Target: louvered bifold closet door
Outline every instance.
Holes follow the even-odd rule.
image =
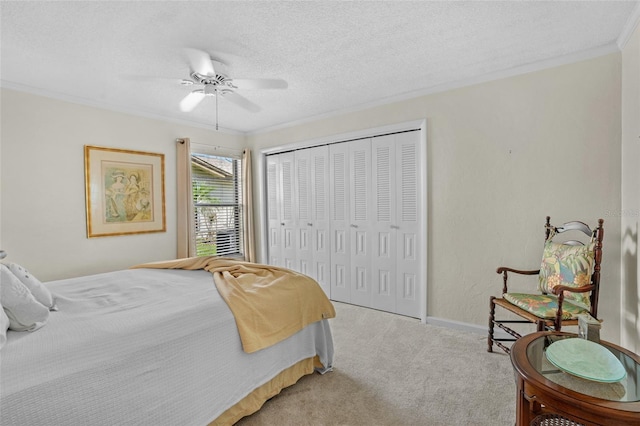
[[[316,279],[313,269],[312,234],[313,225],[312,220],[311,190],[310,173],[310,153],[308,149],[295,151],[294,155],[295,167],[294,193],[295,203],[295,212],[294,216],[297,222],[296,235],[296,243],[297,245],[295,270]]]
[[[297,206],[296,205],[294,181],[295,183],[295,171],[294,152],[278,154],[280,164],[279,171],[281,214],[281,223],[282,255],[282,266],[289,269],[297,270],[297,243],[296,239],[297,233],[297,222],[295,214]]]
[[[330,210],[331,206],[330,195],[329,149],[326,145],[309,149],[310,173],[311,203],[310,207],[311,215],[310,225],[311,229],[312,275],[326,293],[330,298],[330,281],[331,277],[330,266],[331,255],[330,250]]]
[[[280,158],[276,155],[272,155],[266,157],[267,203],[268,237],[268,263],[277,266],[284,266],[282,240],[281,200],[280,169]]]
[[[423,292],[425,244],[421,232],[422,207],[424,200],[420,167],[423,154],[420,131],[407,131],[347,142],[342,142],[267,156],[266,166],[269,239],[269,263],[301,272],[315,279],[331,299],[417,318],[421,317],[421,302],[426,296]]]
[[[371,308],[372,266],[371,250],[372,246],[373,217],[371,197],[371,138],[355,141],[349,142],[349,166],[351,174],[349,189],[350,193],[349,215],[351,264],[350,283],[350,297],[351,303]]]
[[[347,143],[331,144],[329,148],[330,184],[331,192],[330,197],[331,201],[330,208],[330,246],[331,276],[330,283],[332,300],[343,302],[350,302],[350,249],[349,202],[350,198],[349,189],[350,176],[349,161],[349,147]]]
[[[395,313],[396,306],[397,271],[396,264],[396,252],[398,223],[397,219],[396,156],[395,135],[390,135],[374,138],[372,142],[372,160],[373,166],[372,175],[373,194],[374,200],[372,213],[375,220],[372,230],[373,247],[372,252],[372,287],[371,304],[373,308]]]
[[[420,214],[427,214],[420,211],[423,195],[420,189],[419,160],[422,153],[420,149],[420,135],[418,131],[395,134],[396,153],[395,166],[396,183],[395,190],[398,198],[396,202],[397,208],[396,218],[397,232],[397,248],[396,265],[397,271],[396,308],[395,312],[400,314],[420,318],[420,300],[426,296],[421,293],[421,286],[418,281],[421,274],[421,263],[426,262],[420,250]]]

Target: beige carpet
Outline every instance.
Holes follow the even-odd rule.
[[[486,336],[446,328],[421,324],[418,320],[335,302],[337,317],[331,320],[335,348],[334,371],[323,375],[315,373],[304,377],[295,385],[284,390],[265,404],[260,411],[241,420],[238,425],[443,425],[513,425],[515,421],[515,385],[512,367],[508,355],[501,353],[486,353]]]

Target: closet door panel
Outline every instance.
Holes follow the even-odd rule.
[[[295,190],[295,162],[293,153],[278,154],[280,162],[281,209],[282,263],[283,267],[298,271],[297,250],[297,236],[298,232],[297,228]]]
[[[308,149],[310,169],[310,203],[311,221],[310,221],[312,272],[311,276],[318,282],[328,296],[330,296],[331,263],[330,244],[330,209],[331,205],[330,198],[329,150],[327,145]]]
[[[279,156],[273,155],[266,158],[267,201],[268,243],[268,260],[269,264],[279,266],[284,266],[282,255],[282,237],[281,204],[281,187],[279,177]]]
[[[296,242],[297,246],[296,259],[296,270],[301,273],[316,279],[313,262],[312,235],[313,230],[311,201],[312,195],[310,177],[310,154],[308,149],[299,150],[294,152],[295,176],[294,183],[295,213],[295,217],[297,225]]]
[[[396,188],[395,184],[396,172],[396,151],[394,135],[373,138],[372,144],[372,157],[373,213],[375,221],[372,228],[374,243],[372,254],[372,290],[371,303],[373,308],[395,313],[396,307],[397,277],[396,261],[397,245],[397,223]]]
[[[330,256],[331,262],[330,293],[333,300],[344,302],[351,302],[350,291],[351,274],[350,257],[349,196],[350,189],[349,184],[350,179],[349,168],[349,152],[347,143],[332,144],[329,148],[329,175],[331,192],[330,197]]]
[[[420,241],[420,215],[427,212],[420,212],[421,196],[419,181],[420,138],[418,132],[408,132],[395,135],[396,141],[396,184],[395,191],[397,195],[397,245],[397,272],[398,290],[396,294],[396,312],[407,316],[420,317],[420,299],[425,296],[421,294],[419,281],[421,264],[427,261],[422,259],[423,254],[419,253]]]
[[[350,197],[349,211],[350,243],[350,257],[351,267],[350,271],[351,285],[350,297],[352,303],[371,308],[372,270],[371,266],[372,236],[372,229],[373,217],[371,207],[371,139],[362,140],[349,142],[349,159],[350,179],[349,183]]]

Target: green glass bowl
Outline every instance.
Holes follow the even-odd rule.
[[[578,377],[589,380],[606,383],[612,383],[620,381],[626,377],[626,373],[625,369],[619,360],[605,347],[597,343],[581,338],[568,338],[551,343],[546,351],[546,357],[551,363],[561,370]]]

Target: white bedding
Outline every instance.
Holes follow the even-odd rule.
[[[228,307],[218,294],[211,273],[204,271],[136,269],[44,283],[57,299],[58,312],[51,312],[47,325],[33,333],[9,331],[6,344],[0,352],[0,424],[5,425],[192,425],[203,426],[212,421],[258,386],[268,381],[283,370],[301,360],[318,354],[324,366],[332,367],[333,345],[328,320],[317,322],[278,344],[252,354],[243,353],[234,319]]]

